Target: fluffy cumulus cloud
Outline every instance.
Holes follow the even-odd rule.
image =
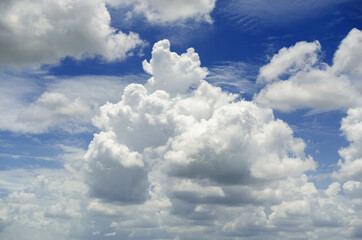
[[[253,103],[245,101],[235,101],[237,96],[222,92],[220,88],[214,87],[202,80],[206,74],[206,70],[200,67],[200,62],[197,54],[191,48],[184,54],[180,56],[170,51],[168,41],[164,40],[155,44],[150,62],[144,62],[144,67],[147,72],[155,74],[145,86],[133,84],[126,87],[121,101],[114,104],[108,103],[102,107],[100,115],[96,116],[93,122],[103,132],[95,137],[110,136],[120,144],[140,155],[147,153],[145,160],[151,165],[153,161],[149,156],[154,155],[163,160],[162,165],[170,176],[183,177],[193,179],[206,179],[219,184],[229,183],[233,184],[242,183],[247,184],[253,179],[266,180],[279,179],[288,176],[298,175],[305,171],[315,169],[315,163],[310,157],[306,157],[304,153],[305,144],[302,140],[293,138],[291,129],[283,122],[279,120],[274,120],[271,110],[260,108]],[[90,153],[99,152],[91,146]],[[255,149],[264,149],[256,152]]]
[[[200,68],[200,62],[198,54],[194,52],[194,48],[189,48],[186,53],[185,53],[180,56],[176,53],[170,52],[170,42],[167,40],[157,42],[153,47],[152,52],[152,58],[149,63],[144,59],[143,64],[144,70],[152,76],[148,81],[149,87],[154,90],[159,89],[171,94],[184,93],[191,87],[195,87],[199,84],[201,80],[205,78],[207,74],[207,68]]]
[[[181,0],[172,1],[164,0],[152,0],[148,1],[136,0],[106,0],[111,6],[116,7],[133,6],[133,13],[143,14],[147,19],[149,21],[153,23],[167,23],[176,21],[181,20],[185,20],[191,18],[200,21],[202,20],[211,23],[212,21],[210,14],[214,8],[217,0],[189,0],[185,1]],[[128,13],[132,14],[132,12]]]
[[[308,108],[314,111],[324,111],[357,107],[361,107],[362,99],[361,71],[362,31],[353,28],[340,45],[334,56],[333,64],[330,66],[320,60],[320,45],[317,41],[309,43],[307,42],[300,42],[289,48],[283,48],[271,59],[270,63],[261,68],[258,80],[261,83],[267,83],[265,87],[256,95],[254,96],[254,100],[261,105],[284,111],[290,111],[302,108]]]
[[[100,0],[91,0],[93,1],[81,0],[70,1],[54,0],[49,1],[41,0],[31,1],[21,0],[8,0],[0,2],[0,11],[1,15],[0,20],[0,64],[9,66],[36,65],[46,63],[55,63],[64,57],[69,56],[79,59],[86,57],[102,56],[105,60],[110,61],[121,60],[130,55],[135,48],[143,45],[144,43],[136,33],[124,33],[115,29],[110,26],[111,18],[104,1]]]
[[[65,169],[49,169],[12,173],[3,170],[0,185],[9,186],[0,202],[0,239],[21,239],[26,234],[34,238],[71,239],[193,239],[266,239],[348,239],[361,237],[361,182],[359,170],[361,110],[357,108],[349,111],[342,123],[342,129],[351,145],[341,151],[340,169],[334,174],[338,181],[332,183],[325,189],[317,189],[308,177],[308,172],[316,169],[317,165],[313,158],[305,154],[306,143],[301,139],[294,137],[292,129],[283,121],[275,118],[271,109],[251,101],[246,101],[204,81],[207,71],[201,64],[198,54],[191,49],[180,55],[171,51],[167,39],[154,44],[151,60],[143,62],[144,71],[152,75],[145,84],[132,83],[125,87],[118,98],[101,106],[92,120],[93,125],[98,129],[84,154],[84,159],[77,158],[82,150],[62,146],[69,152],[61,156]],[[318,60],[314,52],[320,48],[316,41],[305,50],[303,42],[295,49],[285,49],[281,55],[292,51],[295,61],[273,73],[273,78],[264,77],[262,81],[272,83],[279,82],[285,71],[294,76],[297,70],[311,71]],[[53,103],[56,107],[50,108],[63,113],[68,113],[69,109],[57,103],[63,98],[49,90],[68,88],[64,85],[52,87],[31,106],[32,113]],[[84,105],[80,100],[73,99],[65,105],[78,110]],[[25,183],[7,184],[15,174],[22,175]],[[286,59],[284,55],[273,60],[273,64]]]

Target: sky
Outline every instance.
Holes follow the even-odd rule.
[[[362,4],[360,0],[173,0],[2,0],[0,7],[0,240],[36,240],[43,239],[66,240],[172,239],[299,239],[362,239]]]

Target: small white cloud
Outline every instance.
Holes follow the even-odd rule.
[[[333,182],[335,183],[330,184],[328,188],[325,190],[325,194],[329,196],[336,196],[341,190],[341,184],[337,182]]]
[[[267,83],[273,81],[279,80],[281,75],[286,76],[294,75],[296,72],[303,71],[309,71],[318,60],[318,54],[320,51],[321,47],[318,41],[315,41],[310,43],[304,42],[299,42],[293,46],[289,48],[283,48],[275,55],[273,57],[268,64],[260,68],[260,72],[256,82],[261,83]]]
[[[106,233],[103,235],[107,237],[116,236],[116,232],[112,232],[110,233]]]
[[[190,1],[176,0],[172,1],[164,0],[151,0],[147,1],[137,0],[107,0],[107,4],[108,3],[115,7],[120,7],[124,5],[133,5],[133,13],[140,13],[144,15],[150,23],[168,23],[177,21],[182,20],[190,19],[194,19],[198,21],[205,21],[211,23],[212,21],[210,14],[214,8],[217,0],[198,0]]]

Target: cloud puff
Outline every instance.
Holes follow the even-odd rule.
[[[103,0],[91,0],[93,1],[81,0],[70,1],[54,0],[49,1],[41,0],[31,1],[19,0],[21,1],[9,0],[0,2],[0,40],[0,64],[11,66],[36,65],[57,63],[62,58],[69,56],[79,59],[86,57],[102,56],[105,60],[110,61],[121,60],[130,55],[135,48],[143,45],[144,43],[137,34],[131,32],[127,34],[110,27],[111,18]]]
[[[260,83],[266,83],[270,82],[274,80],[279,80],[283,76],[289,76],[299,71],[307,71],[311,69],[318,59],[318,54],[321,49],[320,43],[317,41],[309,43],[305,42],[299,42],[293,46],[289,48],[283,48],[279,50],[278,54],[274,55],[268,64],[260,68],[260,72],[256,82]]]
[[[198,54],[194,52],[194,48],[189,48],[186,53],[179,56],[175,53],[170,51],[170,42],[167,40],[163,40],[154,44],[152,51],[152,59],[148,63],[146,59],[143,62],[143,69],[152,76],[148,81],[149,87],[153,90],[157,89],[166,91],[171,94],[179,93],[180,94],[184,93],[191,87],[197,86],[207,75],[207,69],[200,67],[201,63]]]
[[[259,93],[254,96],[254,100],[261,105],[284,111],[290,111],[302,108],[308,108],[314,111],[325,111],[339,109],[346,109],[350,107],[358,107],[362,101],[361,86],[360,80],[362,75],[360,69],[362,42],[362,32],[354,28],[341,43],[335,54],[334,61],[332,66],[327,65],[319,60],[318,52],[320,51],[320,46],[318,42],[307,43],[303,42],[298,43],[294,46],[287,49],[283,48],[272,59],[270,63],[260,69],[260,73],[258,77],[258,81],[268,83]]]
[[[167,23],[176,21],[181,20],[185,20],[189,18],[206,21],[211,23],[212,21],[210,14],[214,8],[217,0],[202,0],[186,1],[178,0],[174,1],[162,0],[152,0],[148,1],[136,0],[106,0],[112,6],[118,7],[126,5],[132,5],[134,13],[139,13],[144,14],[148,21],[152,23]]]

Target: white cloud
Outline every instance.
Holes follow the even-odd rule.
[[[116,232],[110,232],[112,233],[107,233],[103,235],[107,237],[116,236]]]
[[[319,60],[318,54],[320,47],[318,42],[309,43],[301,42],[288,49],[283,48],[272,59],[270,63],[260,69],[258,81],[268,83],[258,94],[254,96],[254,100],[261,105],[284,111],[291,111],[302,108],[309,108],[316,112],[340,109],[344,109],[361,106],[362,100],[362,86],[359,80],[362,77],[359,64],[362,48],[362,32],[354,28],[341,43],[335,54],[333,65],[329,66]]]
[[[352,29],[348,34],[346,38],[342,40],[341,44],[340,44],[338,49],[335,54],[334,59],[333,69],[335,73],[345,74],[349,76],[353,76],[355,74],[361,76],[362,74],[362,65],[361,61],[362,49],[362,32],[357,29]]]
[[[273,57],[268,64],[260,68],[260,72],[256,82],[263,83],[268,83],[268,82],[280,80],[281,75],[288,76],[294,73],[301,71],[307,71],[311,69],[318,59],[318,54],[321,49],[321,47],[318,41],[315,41],[310,43],[304,42],[299,42],[293,46],[289,48],[283,48],[275,55]]]
[[[186,218],[204,218],[211,215],[204,207],[195,205],[213,203],[231,205],[258,202],[278,202],[287,192],[278,190],[278,181],[284,181],[288,178],[300,177],[305,171],[314,170],[316,165],[312,158],[304,154],[305,143],[300,139],[294,138],[292,130],[282,120],[275,120],[271,110],[262,108],[251,102],[237,99],[237,95],[228,94],[202,80],[206,74],[206,69],[201,68],[197,53],[179,55],[170,51],[169,42],[164,40],[155,44],[150,63],[144,61],[144,69],[153,76],[146,85],[131,84],[126,87],[121,101],[117,103],[108,103],[100,108],[100,113],[93,120],[93,124],[100,129],[100,133],[95,135],[86,155],[84,168],[87,172],[87,184],[94,196],[108,202],[115,201],[139,203],[153,197],[147,183],[159,185],[171,202],[173,212]],[[133,191],[143,198],[132,197]],[[181,62],[188,67],[178,67]]]
[[[325,194],[328,196],[334,196],[338,195],[338,194],[341,190],[341,184],[337,182],[335,182],[331,184],[330,185],[325,191]]]
[[[44,132],[52,125],[56,125],[71,119],[77,120],[88,117],[90,115],[89,110],[90,110],[86,103],[79,98],[78,98],[73,101],[63,95],[59,93],[50,93],[46,92],[41,95],[37,101],[33,103],[24,111],[19,114],[17,121],[25,123],[25,129],[36,129],[40,132]]]
[[[125,84],[130,81],[141,81],[142,76],[127,76],[121,77],[91,76],[48,80],[49,84],[43,86],[40,80],[30,77],[18,77],[6,74],[2,74],[0,84],[0,90],[3,100],[0,104],[0,108],[3,113],[0,118],[0,129],[5,130],[10,130],[15,132],[42,133],[49,131],[49,129],[59,128],[69,132],[77,133],[91,130],[90,124],[92,116],[96,113],[98,107],[107,101],[118,101]]]
[[[101,132],[100,134],[96,134],[93,140],[89,146],[88,151],[85,156],[85,164],[83,168],[87,176],[86,181],[90,188],[90,194],[95,197],[111,201],[129,202],[132,203],[145,201],[147,197],[147,190],[148,186],[147,173],[146,169],[142,160],[142,155],[134,151],[130,151],[126,145],[118,144],[117,142],[116,135],[112,132]]]
[[[362,169],[362,121],[362,108],[357,108],[353,109],[349,109],[347,113],[347,117],[343,118],[342,121],[341,129],[349,142],[351,142],[349,146],[339,150],[339,155],[343,158],[337,163],[340,168],[338,171],[333,173],[333,176],[339,179],[350,180],[357,180],[361,181]]]
[[[79,59],[86,57],[102,56],[105,60],[110,61],[121,60],[130,55],[135,48],[144,45],[144,43],[137,34],[131,32],[127,34],[110,27],[111,19],[104,0],[77,0],[73,1],[53,0],[49,1],[45,0],[28,1],[24,0],[10,0],[0,2],[0,24],[1,28],[0,35],[0,64],[10,66],[16,66],[50,64],[56,63],[62,58],[69,56]]]
[[[118,208],[113,205],[105,203],[102,202],[98,200],[93,200],[95,201],[90,202],[88,206],[87,207],[87,211],[91,214],[105,215],[112,216],[117,216],[121,214],[122,214],[121,207],[118,207]]]
[[[174,1],[162,0],[151,0],[147,1],[137,0],[106,0],[111,6],[118,7],[126,5],[132,5],[134,13],[139,13],[144,14],[148,21],[152,23],[167,23],[176,21],[181,20],[185,20],[191,18],[200,21],[212,22],[210,15],[216,4],[216,0],[178,0]]]
[[[149,63],[147,60],[143,60],[143,67],[146,72],[153,76],[148,81],[151,90],[159,89],[160,90],[164,90],[171,94],[184,93],[191,87],[197,86],[207,75],[207,69],[199,67],[201,63],[197,53],[195,53],[193,48],[189,48],[185,54],[179,55],[170,51],[170,42],[167,40],[163,40],[154,44],[152,51],[152,58]]]

